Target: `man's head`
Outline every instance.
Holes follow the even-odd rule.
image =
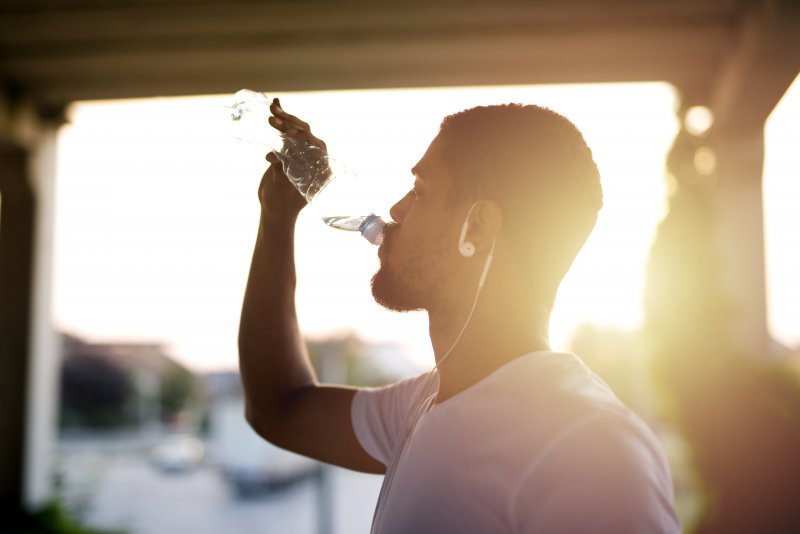
[[[413,169],[416,179],[415,188],[392,208],[392,217],[398,224],[389,226],[381,253],[382,267],[373,280],[373,294],[380,303],[393,309],[431,309],[446,304],[449,297],[463,291],[461,271],[486,257],[491,244],[497,238],[499,261],[493,268],[534,294],[533,298],[552,299],[560,281],[593,228],[602,200],[599,173],[583,137],[571,122],[550,110],[536,106],[504,105],[473,108],[445,118],[438,134],[421,160]],[[478,248],[474,257],[463,257],[458,248],[465,218],[469,219],[467,238]]]

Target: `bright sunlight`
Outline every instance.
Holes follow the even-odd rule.
[[[90,338],[163,341],[184,364],[198,370],[236,367],[236,338],[240,307],[258,220],[257,186],[266,164],[260,152],[231,138],[225,107],[231,103],[229,95],[172,99],[78,103],[70,108],[70,124],[62,129],[59,142],[56,251],[55,314],[59,328]],[[295,93],[279,94],[286,111],[303,117],[328,144],[332,155],[366,179],[379,181],[384,212],[411,185],[410,167],[420,158],[445,115],[476,105],[509,102],[533,103],[546,106],[570,118],[583,132],[601,170],[605,200],[596,229],[562,285],[551,325],[551,339],[556,349],[566,348],[575,326],[588,322],[633,330],[641,324],[645,264],[656,226],[665,212],[664,158],[678,127],[674,112],[676,97],[669,85],[651,83],[587,85]],[[395,314],[382,310],[372,300],[368,282],[378,266],[375,248],[351,234],[330,229],[310,213],[302,215],[297,232],[298,316],[305,335],[318,338],[350,331],[369,341],[401,345],[412,360],[427,366],[433,361],[427,337],[427,320],[423,314]]]

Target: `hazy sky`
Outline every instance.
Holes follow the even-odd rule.
[[[79,103],[70,108],[71,124],[63,128],[59,140],[55,273],[55,314],[58,327],[94,339],[152,340],[167,343],[175,356],[197,370],[235,367],[236,337],[240,307],[259,216],[256,189],[265,166],[262,151],[232,139],[225,108],[231,96]],[[512,101],[545,105],[569,117],[583,132],[602,172],[605,200],[597,227],[563,284],[552,321],[551,338],[556,348],[566,348],[573,328],[584,321],[635,329],[641,322],[644,266],[655,228],[665,211],[664,157],[677,128],[674,91],[666,84],[606,84],[600,85],[297,93],[279,94],[285,109],[308,120],[336,157],[382,191],[384,209],[405,193],[412,181],[409,169],[418,161],[445,115],[476,105]],[[402,344],[417,362],[433,362],[427,339],[427,320],[423,314],[392,314],[373,303],[368,283],[377,266],[376,249],[359,237],[327,228],[313,213],[302,214],[297,232],[298,310],[302,331],[313,338],[351,331],[371,341]],[[796,86],[768,130],[766,193],[772,331],[785,343],[800,343],[800,295],[798,246],[796,210],[800,167],[793,144],[797,137],[799,91]]]

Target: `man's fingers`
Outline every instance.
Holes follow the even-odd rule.
[[[275,128],[281,131],[284,131],[287,127],[286,123],[279,118],[274,116],[270,116],[268,120],[269,120],[270,125],[271,125]]]
[[[315,137],[311,134],[309,125],[297,118],[275,109],[273,104],[272,111],[273,115],[269,117],[269,124],[274,128],[286,135],[292,137],[301,138],[308,140]]]
[[[269,119],[269,124],[274,128],[281,132],[285,137],[300,140],[326,150],[326,143],[311,133],[309,124],[296,117],[285,112],[280,106],[280,102],[276,97],[270,105],[270,109],[273,115]]]
[[[292,123],[298,128],[303,130],[310,131],[310,127],[309,124],[294,116],[284,112],[282,112],[279,116],[283,121],[287,122]]]
[[[298,129],[310,131],[310,127],[308,123],[291,114],[286,113],[282,108],[278,99],[276,97],[270,106],[270,109],[274,117],[278,118],[280,122],[288,123]]]

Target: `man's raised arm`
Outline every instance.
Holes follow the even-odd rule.
[[[311,366],[296,318],[295,303],[294,229],[297,216],[306,202],[289,182],[275,156],[271,154],[266,158],[272,163],[263,176],[259,189],[261,217],[243,304],[239,333],[239,362],[244,391],[247,420],[258,434],[280,447],[330,463],[365,472],[384,473],[384,466],[366,453],[357,440],[351,424],[350,405],[356,390],[352,388],[320,385]],[[278,103],[273,103],[270,123],[287,135],[301,139],[319,141],[311,135],[308,125],[282,111]]]

